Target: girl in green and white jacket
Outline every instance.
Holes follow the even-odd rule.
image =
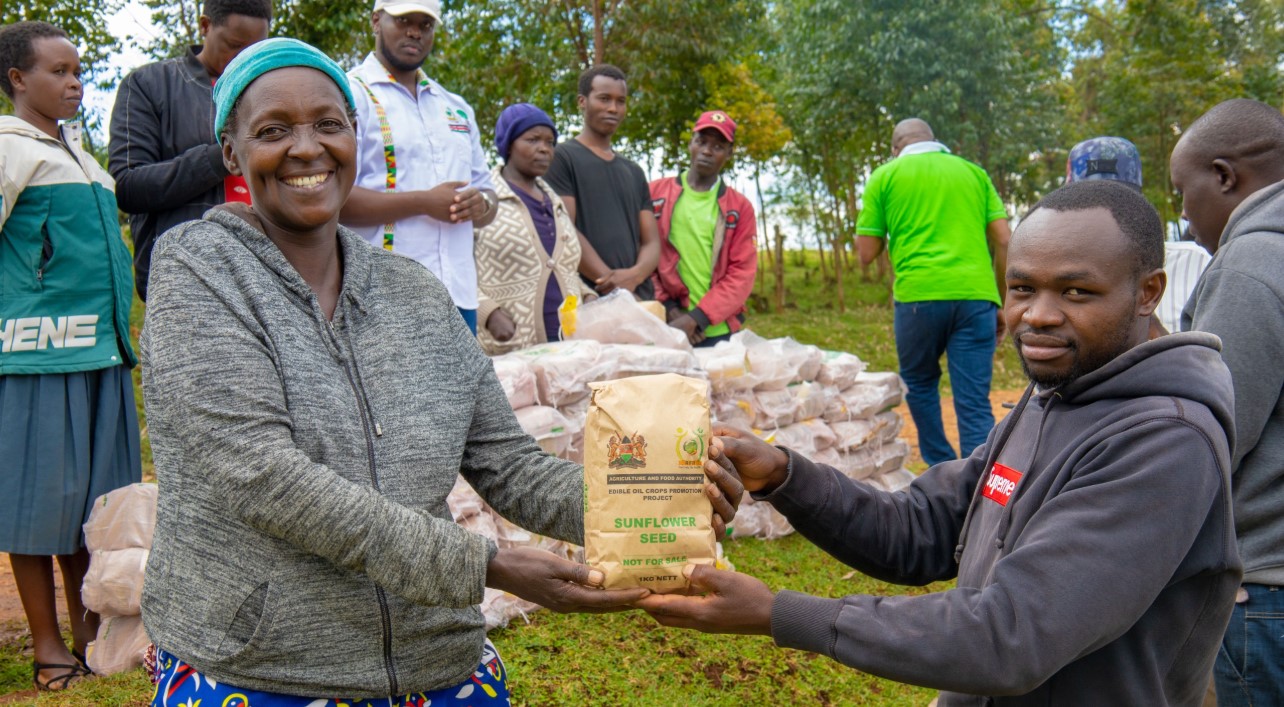
[[[59,121],[75,116],[81,101],[80,65],[76,49],[61,29],[43,22],[22,22],[0,29],[0,86],[13,102],[16,115],[0,117],[0,460],[0,552],[8,552],[33,637],[33,679],[38,689],[60,690],[88,674],[83,652],[97,631],[98,617],[84,608],[79,592],[89,561],[80,530],[96,497],[140,479],[139,433],[130,370],[137,360],[128,340],[132,287],[129,254],[120,234],[112,180]],[[72,650],[64,644],[57,624],[52,567],[54,556],[61,567],[73,636]]]

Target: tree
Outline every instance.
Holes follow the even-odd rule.
[[[565,129],[578,123],[576,80],[581,71],[598,62],[615,63],[629,76],[630,100],[629,116],[620,130],[621,148],[639,158],[658,152],[666,168],[681,162],[685,156],[683,133],[689,131],[692,119],[708,106],[711,92],[700,71],[706,66],[741,62],[753,52],[752,36],[765,17],[763,0],[710,0],[699,4],[656,1],[624,3],[617,0],[483,0],[472,2],[448,2],[445,35],[430,66],[445,83],[465,96],[476,110],[484,137],[488,137],[498,113],[507,105],[520,99],[541,105]]]
[[[1169,157],[1184,127],[1217,102],[1244,94],[1279,106],[1282,86],[1280,64],[1284,56],[1284,44],[1281,40],[1281,3],[1267,0],[1234,3],[1221,0],[1134,0],[1098,4],[1100,21],[1086,22],[1071,36],[1080,56],[1073,67],[1070,142],[1106,133],[1125,137],[1136,144],[1142,157],[1144,191],[1166,222],[1175,222],[1180,214],[1180,199],[1170,186]]]

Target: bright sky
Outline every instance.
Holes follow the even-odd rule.
[[[83,103],[85,110],[92,111],[101,121],[102,131],[99,136],[104,143],[109,128],[110,114],[114,99],[114,84],[133,69],[151,60],[139,46],[148,46],[156,35],[151,23],[149,10],[139,0],[129,0],[108,22],[109,33],[121,40],[121,51],[107,58],[108,74],[116,76],[111,90],[104,91],[92,85],[86,85]]]

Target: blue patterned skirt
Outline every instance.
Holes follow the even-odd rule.
[[[211,680],[163,649],[157,649],[155,675],[156,691],[151,703],[152,707],[300,707],[457,707],[473,706],[496,707],[510,704],[506,670],[493,644],[486,639],[480,665],[470,678],[458,685],[437,690],[376,699],[359,699],[302,697],[239,688]]]

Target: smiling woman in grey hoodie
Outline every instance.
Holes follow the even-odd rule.
[[[505,549],[454,524],[444,501],[459,473],[501,514],[530,530],[574,542],[582,542],[582,469],[544,454],[518,425],[494,373],[439,281],[414,261],[375,249],[336,221],[353,181],[355,149],[347,81],[334,63],[300,41],[273,38],[246,50],[228,68],[216,89],[217,121],[230,170],[245,174],[255,203],[252,211],[217,209],[164,235],[153,256],[150,306],[143,335],[144,392],[160,490],[155,545],[147,569],[142,612],[148,632],[162,654],[159,700],[230,687],[273,704],[296,697],[390,699],[388,705],[480,689],[493,699],[506,698],[503,667],[486,642],[478,606],[485,586],[503,589],[558,610],[609,611],[639,598],[645,590],[599,591],[596,571],[533,549]],[[179,680],[188,668],[207,680]],[[734,481],[727,479],[726,496],[739,495]]]

